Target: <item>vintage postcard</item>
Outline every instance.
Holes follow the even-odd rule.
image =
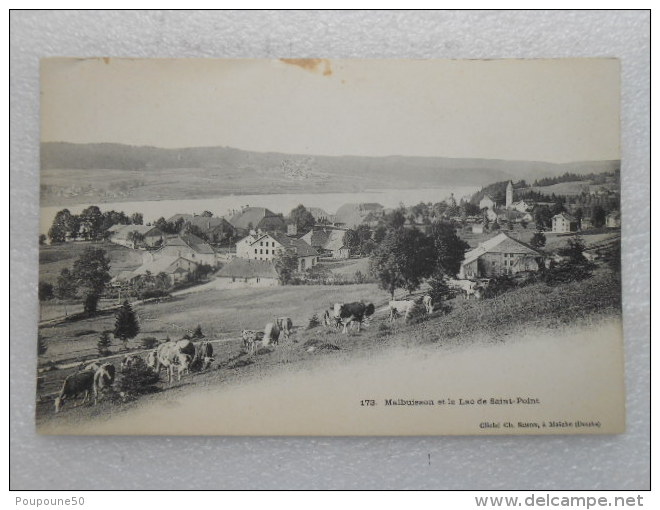
[[[617,59],[489,60],[350,60],[294,59],[264,60],[54,58],[41,61],[41,210],[39,244],[39,316],[36,424],[42,434],[263,435],[414,435],[611,434],[625,431],[620,252],[620,67]]]

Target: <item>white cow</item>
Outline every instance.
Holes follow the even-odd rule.
[[[105,363],[94,373],[94,381],[93,388],[94,404],[96,405],[100,394],[107,390],[111,389],[115,379],[115,367],[110,363]]]
[[[177,379],[180,381],[182,373],[189,371],[190,364],[194,356],[187,352],[191,348],[194,355],[194,347],[191,341],[184,340],[177,342],[166,342],[162,344],[154,351],[150,354],[147,361],[149,366],[153,368],[158,374],[163,367],[167,369],[169,383],[173,382],[175,371],[177,374]]]
[[[392,322],[399,316],[403,316],[406,320],[407,319],[411,309],[413,308],[415,304],[413,300],[393,300],[389,302],[389,321]]]
[[[433,303],[432,297],[427,294],[423,296],[422,302],[426,310],[427,314],[431,314],[433,311],[434,306]]]
[[[451,279],[447,282],[449,287],[464,292],[466,299],[470,299],[473,295],[476,299],[480,299],[482,296],[482,291],[480,283],[475,281],[467,280],[457,280]]]

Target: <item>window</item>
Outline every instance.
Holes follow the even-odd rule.
[[[269,250],[267,248],[265,252],[266,254],[267,256],[269,254]]]
[[[260,254],[263,254],[263,249],[260,249]]]
[[[254,253],[257,254],[257,248],[255,248]]]
[[[264,241],[260,242],[260,246],[263,246],[263,242]]]

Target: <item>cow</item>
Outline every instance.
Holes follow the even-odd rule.
[[[276,319],[276,324],[283,334],[285,339],[289,339],[291,333],[293,328],[293,323],[290,317],[281,317]]]
[[[281,332],[280,328],[278,327],[277,323],[270,322],[265,325],[263,340],[261,344],[265,346],[270,345],[276,345],[279,343],[279,339]]]
[[[480,299],[482,296],[481,286],[479,282],[475,282],[470,280],[455,280],[451,279],[447,282],[449,287],[463,291],[465,295],[466,299],[470,299],[473,295],[476,299]]]
[[[149,366],[159,373],[162,367],[167,368],[168,378],[170,385],[173,381],[175,370],[177,371],[178,380],[180,381],[182,373],[189,371],[190,364],[194,355],[194,345],[188,340],[183,340],[176,342],[166,342],[158,346],[158,348],[149,355],[148,362]]]
[[[253,330],[243,330],[241,335],[243,341],[243,345],[245,349],[247,354],[256,354],[257,350],[257,343],[261,341],[261,337],[260,333]]]
[[[358,331],[360,331],[361,323],[369,318],[375,312],[375,308],[372,303],[368,304],[361,302],[353,302],[347,304],[335,303],[333,313],[334,318],[343,324],[343,333],[348,334],[347,326],[353,322],[357,323]]]
[[[97,361],[96,361],[85,364],[84,362],[79,365],[79,371],[90,371],[95,372],[101,367],[101,363]]]
[[[96,405],[99,395],[106,390],[111,389],[115,379],[115,367],[110,363],[105,363],[94,374],[94,382],[93,386],[94,404]]]
[[[120,366],[120,372],[124,372],[131,367],[135,367],[139,365],[144,364],[144,360],[140,356],[136,355],[126,355],[122,360]]]
[[[427,314],[431,314],[433,312],[434,306],[432,297],[427,294],[423,296],[422,301],[423,304],[426,310]]]
[[[399,316],[403,316],[406,320],[407,319],[411,309],[414,307],[415,303],[413,300],[393,300],[389,302],[389,321],[392,322]]]
[[[83,404],[89,399],[90,394],[94,389],[95,372],[90,370],[83,371],[74,373],[66,377],[63,383],[62,387],[58,396],[55,400],[55,412],[58,413],[61,409],[67,399],[72,399],[83,393]]]
[[[213,347],[209,341],[202,341],[194,344],[195,352],[191,364],[191,369],[198,371],[203,371],[209,368],[214,360],[213,354]]]
[[[158,367],[159,369],[158,362],[158,353],[156,349],[152,350],[147,356],[146,361],[147,366],[155,371]]]

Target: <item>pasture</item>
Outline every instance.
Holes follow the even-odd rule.
[[[241,329],[252,329],[263,330],[264,325],[275,317],[288,316],[292,318],[295,326],[306,327],[310,317],[316,312],[321,318],[324,310],[339,301],[346,302],[363,300],[382,305],[388,301],[388,293],[377,288],[375,284],[328,286],[288,286],[269,288],[231,289],[216,289],[182,295],[160,303],[135,304],[134,309],[139,317],[141,330],[140,334],[129,342],[129,348],[140,348],[142,337],[149,337],[178,339],[190,332],[199,324],[207,337],[213,338],[239,337]],[[48,345],[48,350],[42,361],[60,362],[82,357],[88,358],[97,356],[96,343],[101,332],[114,329],[114,314],[40,328],[40,332]],[[118,340],[111,350],[120,349]]]
[[[55,284],[60,273],[63,268],[72,268],[74,262],[86,248],[91,247],[105,250],[110,260],[112,276],[123,270],[134,270],[142,264],[143,252],[105,241],[96,242],[88,241],[77,241],[59,244],[39,246],[39,279],[50,283]]]
[[[228,292],[212,291],[190,295],[184,300],[139,307],[143,329],[160,338],[167,332],[159,322],[146,320],[148,310],[171,323],[195,313],[195,320],[188,318],[186,324],[192,326],[200,323],[208,337],[211,330],[220,338],[226,333],[228,338],[213,343],[216,362],[209,371],[184,377],[182,381],[169,386],[161,376],[160,392],[139,397],[138,401],[120,404],[105,401],[96,407],[82,406],[53,417],[53,399],[46,398],[37,402],[37,424],[59,424],[97,417],[106,419],[108,415],[130,410],[149,402],[171,401],[184,392],[203,391],[232,383],[262,380],[276,374],[294,371],[311,373],[329,361],[343,365],[359,359],[370,359],[377,352],[393,352],[397,349],[414,350],[420,348],[439,349],[454,352],[475,344],[502,344],[513,338],[546,334],[549,341],[568,328],[590,328],[607,319],[620,317],[620,280],[607,267],[599,267],[591,279],[550,287],[540,282],[519,288],[493,298],[477,301],[458,298],[448,301],[449,311],[437,311],[417,323],[398,320],[392,324],[387,323],[387,314],[381,309],[361,332],[351,330],[347,336],[324,326],[306,329],[308,315],[322,309],[333,301],[366,298],[382,304],[388,296],[368,285],[329,287],[285,287],[278,289],[240,289],[242,305]],[[242,328],[261,329],[272,315],[291,315],[296,327],[291,339],[282,341],[279,346],[262,347],[254,357],[244,354],[238,332]],[[105,329],[112,321],[111,317],[65,325],[69,330],[69,346],[85,341],[85,328]],[[43,395],[57,391],[63,379],[72,369],[45,371]],[[53,340],[45,358],[53,356],[57,341]],[[93,345],[98,335],[91,335],[88,344]],[[79,357],[69,350],[68,356]]]

